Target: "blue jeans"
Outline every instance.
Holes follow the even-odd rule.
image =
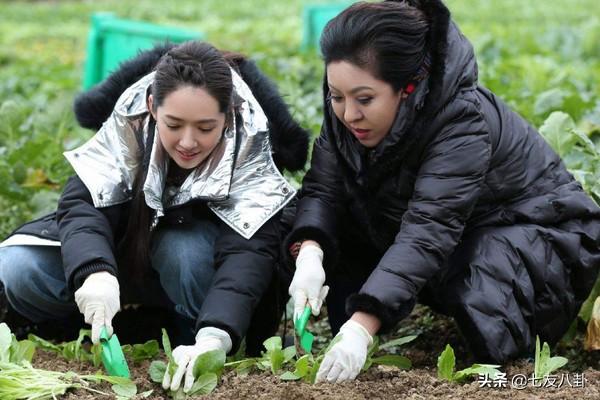
[[[119,274],[119,279],[121,294],[121,304],[134,303],[160,303],[165,294],[175,306],[175,310],[180,314],[195,321],[210,287],[214,273],[214,246],[218,231],[218,226],[208,220],[197,220],[192,223],[180,227],[160,229],[153,235],[151,250],[151,259],[154,270],[158,273],[159,281],[146,279],[142,282],[130,280],[123,267]],[[67,289],[61,255],[59,247],[39,246],[10,246],[0,248],[0,280],[4,285],[8,300],[13,309],[26,318],[34,322],[66,318],[79,310]]]

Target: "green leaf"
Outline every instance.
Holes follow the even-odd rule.
[[[419,336],[417,335],[409,335],[411,336],[406,336],[402,337],[392,340],[380,345],[379,347],[382,351],[383,350],[393,347],[400,346],[410,342],[414,340]]]
[[[438,373],[438,377],[452,382],[454,373],[455,363],[455,357],[453,349],[448,343],[445,349],[440,355],[437,362]]]
[[[213,373],[207,373],[202,375],[196,380],[191,389],[188,395],[192,396],[195,395],[206,395],[211,393],[215,389],[217,385],[218,379],[217,375]]]
[[[288,371],[287,371],[280,375],[280,379],[283,380],[298,380],[302,378],[302,376],[299,376],[292,372]]]
[[[410,369],[412,366],[411,360],[406,357],[398,355],[386,355],[378,357],[372,359],[372,363],[381,365],[394,366],[401,369]]]
[[[40,348],[44,350],[59,353],[63,352],[59,346],[52,343],[35,335],[31,334],[28,335],[28,340],[29,340],[34,343]]]
[[[169,337],[166,330],[162,327],[162,342],[163,348],[167,357],[170,362],[172,359],[172,350],[170,342]]]
[[[560,109],[563,104],[565,97],[569,95],[569,92],[565,90],[557,88],[553,88],[543,92],[538,95],[535,102],[534,107],[534,113],[537,115],[541,115],[546,113],[550,111]]]
[[[310,360],[312,356],[308,354],[306,354],[298,359],[295,364],[295,369],[294,374],[300,377],[304,377],[308,374],[310,369],[309,364]]]
[[[115,394],[122,397],[126,398],[130,398],[136,395],[137,393],[137,388],[134,382],[128,382],[123,384],[118,384],[112,385],[112,389]]]
[[[166,330],[162,327],[162,342],[164,351],[168,359],[168,365],[167,363],[168,372],[172,377],[177,369],[177,364],[174,359],[172,355],[172,350],[169,338]]]
[[[242,375],[242,376],[246,375],[251,371],[253,367],[257,367],[258,361],[256,358],[251,358],[249,359],[243,360],[237,364],[235,370],[238,375]]]
[[[497,369],[501,365],[483,364],[473,364],[471,367],[461,370],[455,373],[453,379],[455,381],[460,382],[464,380],[468,377],[472,375],[478,375],[480,374],[488,376],[493,380],[497,378],[495,377],[501,372]]]
[[[16,338],[10,350],[10,362],[21,364],[23,360],[24,361],[31,362],[36,350],[36,345],[31,341],[27,340],[17,341]]]
[[[152,381],[156,383],[162,383],[165,373],[167,369],[167,365],[164,361],[156,360],[151,363],[151,364],[149,368],[149,374]]]
[[[219,350],[215,350],[204,353],[197,357],[196,361],[195,361],[193,373],[195,378],[203,375],[207,373],[213,373],[217,375],[218,378],[221,374],[225,363],[226,357],[226,352],[220,349]]]
[[[562,367],[568,363],[568,359],[564,357],[556,356],[551,358],[547,361],[547,362],[545,370],[545,376],[549,375],[554,371]]]
[[[3,322],[4,323],[0,323],[0,362],[8,362],[10,358],[10,349],[12,342],[12,334],[7,324]]]
[[[128,358],[131,358],[133,362],[139,362],[148,359],[152,359],[156,357],[159,353],[159,343],[155,340],[150,340],[143,344],[125,345],[122,346],[123,352],[128,355]]]
[[[295,346],[289,346],[283,350],[284,358],[284,364],[288,362],[293,359],[296,355],[296,350]]]
[[[555,151],[562,157],[571,151],[579,139],[572,133],[575,129],[575,124],[572,118],[567,114],[563,112],[553,112],[548,117],[540,128],[539,131]]]
[[[267,352],[271,352],[277,350],[281,350],[282,346],[281,337],[277,336],[272,336],[274,337],[269,338],[263,342],[263,346],[266,348]]]
[[[282,350],[274,350],[268,353],[272,372],[275,374],[281,369],[284,361],[284,354]]]
[[[154,390],[152,389],[141,393],[140,393],[139,397],[144,398],[148,398],[151,394],[152,396],[152,394]]]

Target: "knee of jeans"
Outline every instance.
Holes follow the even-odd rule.
[[[11,298],[29,298],[32,293],[35,292],[35,282],[39,282],[38,276],[42,272],[37,258],[35,254],[30,248],[21,246],[11,246],[0,249],[0,279],[4,285],[7,295]]]

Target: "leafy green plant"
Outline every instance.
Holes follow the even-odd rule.
[[[86,337],[91,338],[91,330],[81,329],[78,337],[76,340],[57,344],[52,343],[44,339],[32,334],[28,334],[28,339],[35,344],[41,349],[61,355],[64,358],[69,361],[89,362],[96,367],[100,366],[102,362],[101,355],[102,350],[99,344],[88,346],[84,345],[84,341]]]
[[[137,388],[131,380],[125,378],[100,375],[81,375],[71,372],[66,373],[49,371],[33,368],[30,363],[38,344],[46,348],[55,346],[60,350],[60,346],[53,345],[42,339],[17,341],[14,335],[5,323],[0,323],[0,398],[4,400],[21,399],[39,399],[56,398],[56,395],[63,394],[69,389],[80,388],[103,395],[109,395],[90,387],[90,383],[108,382],[112,384],[112,389],[120,399],[131,398],[137,394]],[[85,332],[80,337],[85,336]]]
[[[121,346],[125,356],[136,364],[144,360],[154,359],[159,353],[160,351],[158,342],[155,340],[150,340],[143,344],[135,344],[131,345],[127,344]]]
[[[541,351],[540,348],[540,341],[538,336],[536,336],[536,345],[534,367],[534,377],[536,380],[541,379],[549,375],[554,371],[562,367],[568,363],[568,358],[558,356],[552,357],[550,355],[550,348],[548,343],[544,342]]]
[[[366,371],[373,365],[383,365],[394,366],[403,369],[407,369],[411,368],[412,364],[410,360],[403,356],[392,354],[387,354],[375,357],[374,355],[381,350],[385,350],[405,344],[415,339],[418,336],[415,335],[398,338],[379,346],[379,338],[375,336],[373,344],[369,347],[366,360],[364,365],[361,371]],[[294,367],[294,371],[287,371],[280,375],[281,380],[303,380],[309,383],[315,383],[317,373],[326,353],[341,339],[341,336],[336,336],[327,347],[322,349],[317,355],[307,354],[302,356],[295,361]]]
[[[380,345],[379,344],[379,337],[374,337],[374,340],[368,351],[366,362],[362,369],[363,371],[367,371],[373,364],[380,365],[394,366],[401,369],[410,369],[412,366],[411,360],[406,357],[394,354],[388,354],[376,357],[372,357],[380,350],[384,350],[403,345],[412,341],[418,336],[416,335],[407,336],[398,338]]]
[[[184,393],[182,386],[176,391],[168,391],[169,396],[175,399],[183,399],[188,396],[203,395],[210,394],[217,386],[225,364],[226,356],[224,350],[215,350],[200,355],[196,360],[193,372],[195,381],[192,387],[188,393]],[[149,371],[151,380],[156,383],[162,383],[164,375],[168,371],[172,377],[178,367],[173,359],[170,341],[167,332],[163,329],[162,341],[164,350],[168,360],[168,364],[160,360],[156,360],[151,363]]]
[[[28,340],[24,340],[18,341],[13,333],[11,333],[10,329],[6,323],[0,323],[0,362],[7,362],[20,364],[24,361],[31,362],[36,349],[36,344]]]
[[[439,378],[453,382],[464,382],[469,376],[482,374],[489,376],[492,380],[501,372],[497,369],[500,365],[484,364],[473,364],[471,367],[455,372],[455,356],[453,348],[448,343],[445,349],[438,358],[437,366]]]

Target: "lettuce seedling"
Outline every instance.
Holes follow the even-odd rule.
[[[550,357],[550,349],[548,343],[544,342],[540,352],[540,341],[538,336],[536,336],[536,345],[534,367],[534,379],[539,380],[549,375],[554,371],[562,367],[567,364],[568,360],[567,358],[558,356]]]
[[[438,370],[438,377],[453,382],[462,382],[470,376],[480,374],[489,376],[493,381],[500,372],[497,368],[499,368],[499,365],[484,364],[474,364],[470,367],[457,372],[455,372],[455,356],[453,348],[448,343],[445,349],[438,358],[437,366]]]

